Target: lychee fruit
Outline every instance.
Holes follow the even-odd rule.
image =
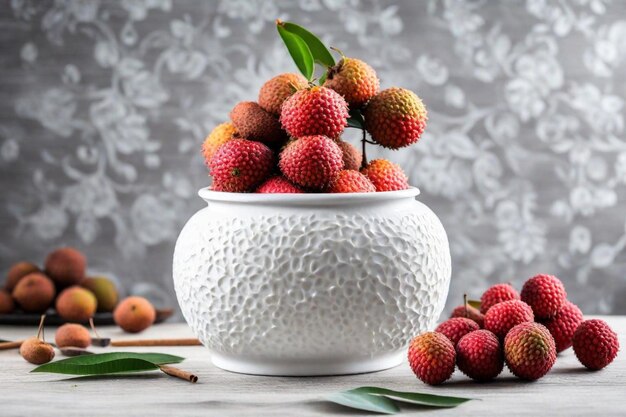
[[[576,356],[581,363],[590,370],[599,370],[605,367],[615,359],[619,350],[619,342],[617,334],[613,331],[605,321],[598,319],[591,319],[581,323],[576,330],[573,337],[573,348]]]
[[[493,285],[485,291],[481,297],[481,301],[480,310],[483,315],[488,311],[490,307],[501,302],[511,300],[519,300],[520,296],[518,292],[511,285],[506,283]]]
[[[202,145],[202,153],[206,166],[208,167],[212,158],[219,148],[222,145],[236,136],[236,130],[233,124],[228,122],[216,126],[206,138]]]
[[[468,305],[459,305],[453,309],[452,314],[451,312],[450,318],[459,317],[465,317],[470,319],[477,323],[482,329],[484,326],[484,316],[479,310],[472,306]]]
[[[298,90],[308,88],[308,82],[306,78],[300,74],[296,73],[284,73],[276,76],[264,83],[260,90],[258,98],[258,104],[266,111],[278,117],[281,113],[281,108],[285,100],[294,94]]]
[[[55,307],[56,307],[57,312],[63,319],[74,322],[86,322],[94,315],[97,310],[97,300],[94,294],[90,291],[79,286],[72,286],[62,291],[57,298]]]
[[[334,90],[345,98],[351,108],[359,108],[366,104],[371,98],[379,92],[380,82],[375,71],[370,65],[359,59],[343,57],[337,64],[328,70],[326,79],[323,85]]]
[[[274,154],[267,146],[261,143],[243,139],[232,139],[220,147],[210,162],[210,174],[213,178],[212,190],[230,192],[247,192],[253,190],[269,176],[274,166]]]
[[[359,172],[354,170],[342,170],[333,180],[327,191],[331,193],[356,193],[377,192],[374,186],[368,178]]]
[[[53,282],[46,276],[42,273],[36,272],[27,275],[20,280],[14,289],[12,295],[14,299],[24,312],[29,313],[43,313],[50,307],[56,294],[56,290]]]
[[[552,335],[555,341],[557,353],[562,351],[572,346],[572,340],[574,333],[578,327],[583,321],[583,315],[580,309],[574,304],[568,301],[566,302],[557,313],[556,315],[549,319],[539,320],[540,323],[546,326]]]
[[[10,293],[11,293],[21,278],[31,273],[36,272],[40,272],[40,269],[35,265],[29,262],[18,262],[11,267],[8,272],[4,288]]]
[[[344,169],[349,170],[359,170],[361,166],[362,160],[362,153],[354,146],[348,142],[341,140],[337,140],[337,143],[342,150],[343,154]]]
[[[556,277],[552,275],[540,274],[531,278],[524,283],[521,293],[521,300],[531,306],[536,317],[540,319],[546,319],[556,315],[559,310],[566,302],[567,296],[563,283]]]
[[[360,171],[369,178],[376,188],[377,192],[402,190],[409,189],[408,178],[400,166],[385,159],[377,159],[369,162],[366,167]]]
[[[349,115],[347,103],[343,97],[333,90],[325,87],[317,86],[300,90],[285,101],[282,107],[280,119],[283,128],[294,138],[301,138],[306,136],[323,135],[333,139],[338,138],[345,129]]]
[[[533,312],[529,305],[519,300],[510,300],[502,302],[491,307],[484,316],[484,328],[492,332],[502,340],[511,328],[521,323],[534,321],[534,317]]]
[[[1,290],[0,291],[0,314],[9,314],[13,312],[15,308],[15,304],[11,295],[8,291],[7,291],[3,289]]]
[[[504,340],[504,353],[507,366],[513,374],[520,378],[527,380],[535,380],[540,378],[546,374],[552,367],[556,360],[556,348],[554,340],[547,328],[541,324],[533,322],[525,322],[515,326],[509,331]]]
[[[496,378],[501,372],[504,365],[504,359],[503,350],[499,340],[496,335],[487,330],[477,330],[464,335],[458,342],[456,346],[457,358],[457,365],[461,371],[470,378],[476,381],[484,382]]]
[[[401,88],[393,87],[382,91],[373,97],[364,109],[365,126],[374,141],[386,148],[395,149],[401,148],[417,142],[425,129],[427,118],[427,111],[422,101],[414,92]]]
[[[285,141],[286,137],[277,119],[254,102],[239,102],[233,109],[229,115],[236,130],[241,137],[249,140],[258,141],[270,146],[276,146],[281,144]]]
[[[50,362],[54,358],[55,354],[54,348],[49,344],[41,340],[37,337],[33,336],[23,341],[19,350],[21,356],[27,361],[33,364],[38,365]]]
[[[81,282],[81,286],[89,290],[95,295],[97,302],[97,312],[112,312],[117,304],[118,300],[118,292],[116,286],[110,279],[100,276],[95,277],[87,277]]]
[[[408,351],[408,358],[411,369],[420,380],[429,385],[437,385],[442,383],[449,379],[453,373],[455,368],[456,353],[453,344],[445,335],[435,332],[426,332],[414,338],[410,343]]]
[[[48,255],[45,262],[45,273],[60,287],[66,287],[80,283],[85,278],[86,264],[86,258],[81,252],[76,249],[69,247],[57,249]]]
[[[452,343],[455,346],[462,337],[469,333],[480,329],[480,326],[474,321],[468,318],[462,317],[458,317],[454,318],[451,318],[441,323],[434,331],[445,335]]]
[[[71,323],[66,323],[58,328],[55,335],[55,342],[58,348],[68,347],[87,348],[91,343],[91,337],[88,330],[83,325]]]
[[[313,136],[305,136],[289,143],[280,154],[279,159],[279,166],[281,171],[285,177],[300,186],[318,190],[327,187],[343,168],[343,155],[341,149],[337,143],[328,137],[320,135]]]
[[[152,304],[145,298],[137,296],[132,296],[125,299],[119,303],[114,312],[114,322],[126,332],[135,333],[143,331],[152,325],[156,318],[156,311]]]
[[[276,176],[270,178],[264,182],[257,188],[256,193],[304,193],[304,191],[299,187],[292,183],[284,177],[280,176]]]

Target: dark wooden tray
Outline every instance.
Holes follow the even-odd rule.
[[[19,312],[17,312],[10,314],[0,314],[0,325],[31,326],[38,326],[40,321],[41,315],[39,314],[31,314]],[[96,326],[114,325],[113,313],[96,313],[93,318]],[[62,318],[55,312],[52,310],[46,313],[46,318],[45,325],[58,326],[67,323],[68,321]],[[157,314],[155,323],[161,323],[173,315],[173,309],[157,309]]]

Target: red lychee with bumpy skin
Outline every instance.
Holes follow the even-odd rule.
[[[202,153],[206,166],[208,167],[212,158],[217,151],[219,147],[236,136],[236,130],[233,124],[229,122],[221,124],[214,128],[204,141],[202,145]]]
[[[532,322],[526,322],[513,327],[506,336],[504,342],[504,353],[507,366],[513,374],[520,378],[533,381],[540,378],[546,374],[552,367],[556,360],[556,349],[554,340],[549,331],[546,327],[538,323]]]
[[[477,323],[482,329],[484,326],[484,316],[479,310],[472,306],[468,305],[461,305],[454,308],[451,314],[450,318],[459,317],[465,317],[470,319]]]
[[[254,102],[239,102],[233,109],[229,115],[236,130],[241,137],[249,140],[258,141],[270,146],[274,146],[281,145],[286,139],[285,133],[283,132],[277,119]]]
[[[360,151],[356,147],[349,143],[345,141],[341,140],[337,140],[337,143],[341,149],[343,153],[344,169],[351,170],[359,170],[361,166],[362,160],[362,155]]]
[[[333,67],[329,68],[326,79],[323,85],[334,90],[346,99],[351,108],[359,108],[366,104],[371,98],[379,92],[380,82],[374,69],[362,60],[344,57]]]
[[[343,168],[343,155],[341,149],[337,143],[328,137],[320,135],[306,136],[291,142],[284,148],[279,157],[279,166],[281,171],[287,179],[303,187],[320,190],[328,186]]]
[[[268,179],[257,188],[256,193],[305,193],[302,189],[289,181],[285,178],[281,176],[277,176]]]
[[[213,178],[212,190],[230,192],[247,192],[253,190],[269,176],[274,166],[274,153],[263,143],[240,139],[232,139],[220,147],[210,162],[210,174]]]
[[[483,315],[488,311],[490,307],[501,302],[511,300],[519,300],[520,296],[518,292],[511,285],[506,283],[492,285],[488,290],[485,291],[481,297],[481,301],[480,310]]]
[[[366,130],[370,133],[372,139],[382,146],[391,149],[398,149],[416,143],[424,131],[428,117],[426,109],[422,101],[414,92],[401,88],[393,87],[382,91],[373,97],[365,108],[364,113]]]
[[[531,306],[536,317],[542,319],[546,319],[556,315],[559,310],[566,302],[567,296],[563,283],[556,277],[552,275],[540,274],[528,279],[523,286],[521,293],[521,300]]]
[[[369,179],[359,172],[354,170],[341,170],[332,182],[328,190],[331,193],[355,193],[376,192],[376,189]]]
[[[534,321],[534,317],[533,312],[529,305],[519,300],[509,300],[495,305],[490,308],[485,315],[484,322],[484,328],[492,332],[501,339],[505,337],[511,328],[521,323]]]
[[[55,284],[48,277],[41,273],[36,272],[27,275],[20,280],[14,289],[12,295],[17,304],[21,307],[24,312],[29,313],[43,313],[49,308],[53,301],[56,294]]]
[[[35,265],[29,262],[19,262],[11,266],[8,272],[4,288],[10,293],[11,293],[21,278],[31,273],[36,272],[40,272],[40,269]]]
[[[338,138],[345,129],[349,115],[347,103],[343,97],[330,88],[316,86],[311,88],[298,91],[284,102],[281,112],[280,121],[283,127],[292,137],[297,138],[314,135],[323,135],[333,139]]]
[[[50,277],[58,286],[63,287],[78,284],[85,278],[86,264],[86,258],[81,252],[76,249],[69,247],[60,248],[50,253],[47,257],[45,263],[45,267],[46,275]]]
[[[361,170],[362,173],[367,176],[374,185],[378,192],[409,189],[408,178],[400,166],[385,159],[377,159],[369,162],[366,167]]]
[[[259,105],[266,111],[276,116],[280,116],[282,104],[298,90],[308,88],[308,82],[305,77],[300,74],[294,73],[284,73],[276,76],[267,81],[261,88],[259,93],[258,100]]]
[[[439,325],[434,331],[445,335],[453,343],[454,347],[462,337],[469,333],[480,329],[480,326],[474,321],[468,318],[460,317],[450,318]]]
[[[410,343],[408,351],[408,358],[411,369],[420,380],[429,385],[437,385],[442,383],[449,379],[454,371],[455,367],[456,354],[454,346],[447,337],[440,333],[434,332],[426,332],[414,338]]]
[[[478,330],[467,334],[460,339],[456,346],[457,358],[457,365],[461,371],[470,378],[476,381],[484,382],[496,378],[501,372],[504,365],[504,357],[502,348],[499,340],[496,335],[487,330]]]
[[[605,321],[598,319],[593,319],[582,322],[575,332],[573,338],[573,348],[576,356],[583,365],[591,370],[599,370],[605,367],[615,359],[619,350],[619,342],[617,334],[613,331]]]
[[[583,321],[583,315],[580,309],[574,304],[568,301],[566,302],[557,313],[554,317],[544,320],[539,320],[539,322],[546,326],[552,335],[555,341],[557,353],[569,348],[572,344],[572,339],[575,332],[578,327]]]

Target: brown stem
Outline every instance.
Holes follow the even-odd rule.
[[[160,365],[159,368],[160,370],[168,375],[188,381],[195,384],[198,380],[197,376],[189,372],[171,366],[165,365]]]
[[[465,312],[465,316],[468,317],[469,317],[468,306],[468,299],[467,294],[464,294],[463,296]]]
[[[191,339],[149,339],[141,340],[111,341],[110,345],[116,347],[146,346],[198,346],[202,343],[197,339],[189,338]]]
[[[41,316],[39,325],[37,333],[37,338],[45,341],[44,324],[46,316],[47,315],[43,314]]]
[[[89,323],[92,330],[96,336],[96,338],[101,339],[101,338],[96,329],[93,317],[89,319]]]
[[[367,142],[366,133],[365,129],[362,129],[362,159],[361,168],[365,168],[366,167],[368,163],[366,153],[366,144]]]

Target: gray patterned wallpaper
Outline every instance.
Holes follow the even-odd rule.
[[[430,123],[420,144],[407,150],[378,153],[401,164],[423,193],[421,197],[441,218],[449,234],[453,253],[453,280],[449,305],[458,304],[464,291],[477,295],[490,282],[509,281],[517,284],[538,271],[558,274],[566,283],[571,298],[587,312],[626,314],[626,142],[624,126],[626,89],[626,2],[598,0],[459,1],[383,2],[352,0],[252,1],[187,1],[11,0],[0,5],[0,181],[3,196],[0,208],[0,255],[2,271],[19,259],[42,260],[49,249],[65,243],[85,250],[92,270],[112,274],[130,291],[149,295],[164,304],[175,304],[171,282],[171,255],[176,235],[188,217],[203,205],[194,193],[209,182],[197,149],[207,132],[224,119],[237,101],[254,99],[262,82],[277,73],[296,70],[276,35],[273,22],[276,17],[300,22],[349,55],[364,59],[377,68],[383,87],[397,85],[415,90],[429,106]]]

